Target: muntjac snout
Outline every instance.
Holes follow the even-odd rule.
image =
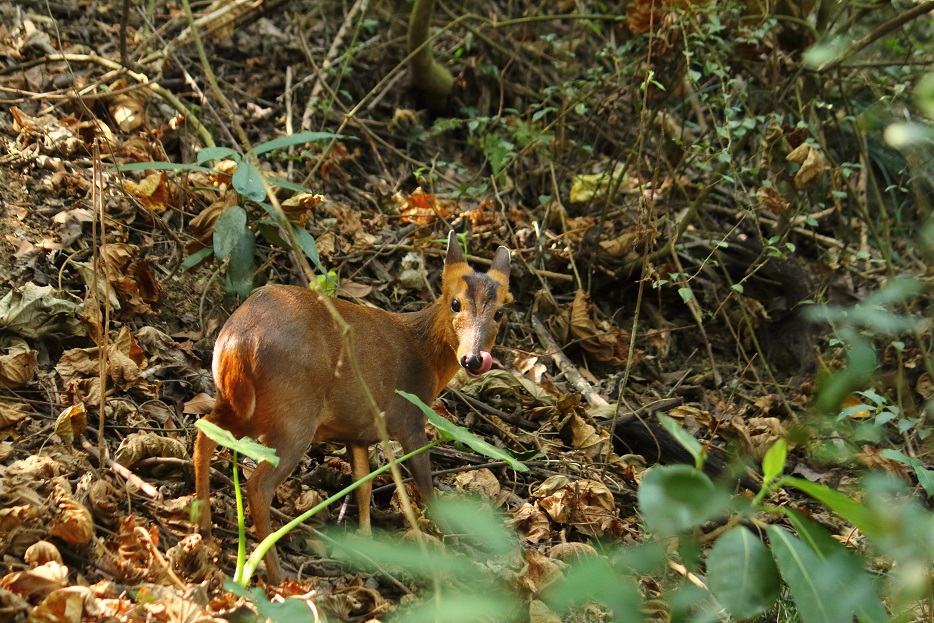
[[[346,444],[355,480],[369,474],[368,446],[379,440],[372,407],[347,360],[352,356],[379,410],[384,413],[388,432],[408,453],[426,444],[425,418],[421,411],[394,391],[405,390],[430,405],[460,368],[475,377],[492,369],[491,349],[501,323],[509,293],[510,254],[504,246],[497,250],[488,273],[477,272],[466,264],[453,231],[449,234],[440,298],[419,312],[399,314],[332,299],[335,309],[354,331],[353,352],[349,353],[340,328],[316,291],[296,286],[267,286],[257,289],[229,319],[218,336],[212,359],[217,401],[207,419],[238,437],[249,436],[276,450],[280,463],[275,467],[266,462],[259,463],[245,486],[257,539],[270,535],[270,508],[276,488],[291,474],[312,442],[334,441]],[[210,461],[217,444],[200,430],[193,450],[197,498],[202,502],[201,529],[206,536],[211,530],[209,478]],[[420,494],[427,502],[433,490],[428,453],[421,453],[408,463]],[[371,486],[369,482],[357,488],[360,530],[369,533]],[[283,578],[275,547],[265,557],[268,581],[278,583]]]

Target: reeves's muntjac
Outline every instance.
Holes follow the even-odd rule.
[[[238,437],[249,436],[276,450],[280,460],[278,467],[261,461],[245,485],[257,539],[270,535],[270,506],[276,488],[291,474],[312,442],[334,441],[346,444],[355,480],[369,474],[368,446],[379,440],[371,406],[352,373],[341,331],[318,293],[298,286],[266,286],[253,293],[225,324],[217,340],[212,361],[217,401],[207,419]],[[365,307],[337,299],[332,301],[340,316],[354,329],[354,356],[365,381],[385,419],[388,431],[408,453],[427,443],[424,414],[394,391],[404,390],[431,404],[460,368],[475,377],[492,368],[490,351],[501,323],[508,294],[510,255],[505,247],[498,248],[488,273],[476,272],[466,264],[453,232],[449,236],[440,298],[419,312],[401,314]],[[206,536],[211,531],[209,479],[210,461],[217,444],[200,430],[193,450],[197,498],[202,502],[201,529]],[[410,468],[419,492],[426,501],[433,491],[428,453],[422,453],[410,460]],[[356,489],[361,531],[369,532],[370,482]],[[278,584],[282,576],[275,547],[264,557],[269,582]]]

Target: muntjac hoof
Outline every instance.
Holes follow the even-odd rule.
[[[487,351],[482,351],[477,355],[464,356],[461,361],[462,366],[470,376],[475,377],[479,376],[490,370],[492,366],[492,356]]]

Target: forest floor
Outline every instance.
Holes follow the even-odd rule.
[[[638,505],[639,482],[655,463],[694,463],[692,458],[655,419],[659,411],[674,419],[708,451],[707,473],[740,496],[754,496],[762,456],[781,437],[793,440],[787,473],[858,496],[861,470],[878,467],[915,485],[915,473],[881,453],[888,447],[931,464],[930,440],[918,435],[931,394],[929,325],[878,347],[879,382],[870,395],[847,395],[842,427],[875,424],[875,435],[850,437],[814,423],[818,385],[845,364],[845,352],[828,325],[805,318],[803,306],[813,300],[847,307],[865,299],[891,277],[892,258],[874,246],[878,232],[847,204],[842,168],[813,154],[778,186],[737,190],[715,167],[653,166],[652,162],[684,162],[691,149],[667,140],[675,116],[700,113],[687,105],[648,118],[637,109],[662,95],[588,74],[603,44],[632,36],[623,22],[528,24],[483,29],[480,22],[444,33],[434,50],[458,66],[449,121],[422,111],[405,67],[405,4],[381,3],[363,15],[339,3],[267,3],[265,15],[250,13],[204,37],[208,58],[238,121],[254,146],[301,130],[341,133],[339,139],[313,141],[258,155],[262,173],[310,188],[284,205],[290,219],[314,237],[321,264],[337,280],[337,296],[398,313],[422,309],[438,295],[447,231],[467,232],[468,261],[484,271],[499,244],[512,250],[511,302],[494,350],[495,370],[477,379],[456,378],[434,408],[494,445],[527,459],[528,473],[445,444],[431,453],[439,497],[467,490],[500,511],[521,546],[506,570],[529,621],[557,621],[538,600],[568,557],[649,539]],[[202,540],[191,522],[193,425],[213,404],[212,348],[221,326],[243,300],[229,291],[267,283],[303,284],[303,275],[263,208],[233,191],[234,158],[219,158],[214,171],[153,169],[118,172],[113,166],[145,162],[193,163],[208,133],[219,146],[240,145],[230,118],[206,81],[179,4],[159,3],[151,25],[132,6],[126,35],[132,73],[120,67],[121,3],[0,3],[1,103],[0,108],[0,340],[0,550],[3,554],[0,620],[197,621],[219,616],[243,602],[220,586],[236,567],[236,517],[228,451],[214,457],[214,540]],[[317,527],[355,531],[357,507],[352,499],[332,506],[278,545],[289,581],[266,588],[269,595],[301,595],[334,620],[384,618],[426,587],[405,574],[365,571],[344,561]],[[349,462],[340,446],[315,446],[276,494],[274,524],[298,515],[351,482]],[[237,274],[211,256],[217,219],[235,203],[246,207],[252,246]],[[374,484],[374,527],[411,538],[392,480],[384,474]],[[852,527],[803,495],[780,492],[769,501],[801,509],[845,541]],[[930,277],[927,259],[894,229],[885,235],[904,271]],[[777,45],[765,53],[779,77],[796,55]],[[806,176],[823,180],[827,203],[808,205]],[[806,145],[801,128],[774,125],[788,146]],[[664,580],[644,576],[638,586],[646,601],[661,593]],[[659,48],[658,80],[683,70]],[[770,151],[748,140],[749,158],[769,167]],[[577,613],[575,620],[604,620],[606,612],[598,608]],[[419,527],[433,538],[444,536],[424,517]],[[905,214],[904,232],[924,221]],[[674,564],[665,573],[686,577],[690,572]],[[171,96],[195,109],[183,116]],[[538,123],[565,106],[551,126]],[[902,427],[877,419],[888,412]]]

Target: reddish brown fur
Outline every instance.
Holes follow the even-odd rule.
[[[248,435],[275,449],[281,461],[278,467],[262,462],[245,485],[258,540],[271,532],[269,511],[275,489],[293,471],[311,442],[334,441],[346,443],[356,480],[368,474],[367,447],[378,440],[371,409],[352,375],[339,329],[317,293],[294,286],[269,286],[258,289],[228,320],[215,345],[213,368],[217,391],[216,407],[206,418],[240,437]],[[456,314],[451,309],[452,299],[467,297],[465,276],[478,275],[464,261],[451,233],[442,282],[442,296],[426,309],[410,314],[397,314],[333,299],[333,304],[355,333],[355,356],[363,376],[381,411],[385,414],[389,435],[398,440],[407,453],[427,443],[423,413],[393,391],[397,389],[411,392],[430,405],[456,373],[462,357],[490,350],[500,324],[493,316],[508,298],[509,253],[501,247],[487,276],[495,282],[490,301],[474,301]],[[201,520],[202,532],[210,534],[209,465],[216,443],[199,431],[194,453],[197,498],[204,502]],[[427,452],[412,459],[409,465],[421,494],[426,500],[432,492],[430,466]],[[361,531],[369,531],[370,485],[357,489]],[[275,548],[266,555],[267,578],[274,584],[282,579]]]

